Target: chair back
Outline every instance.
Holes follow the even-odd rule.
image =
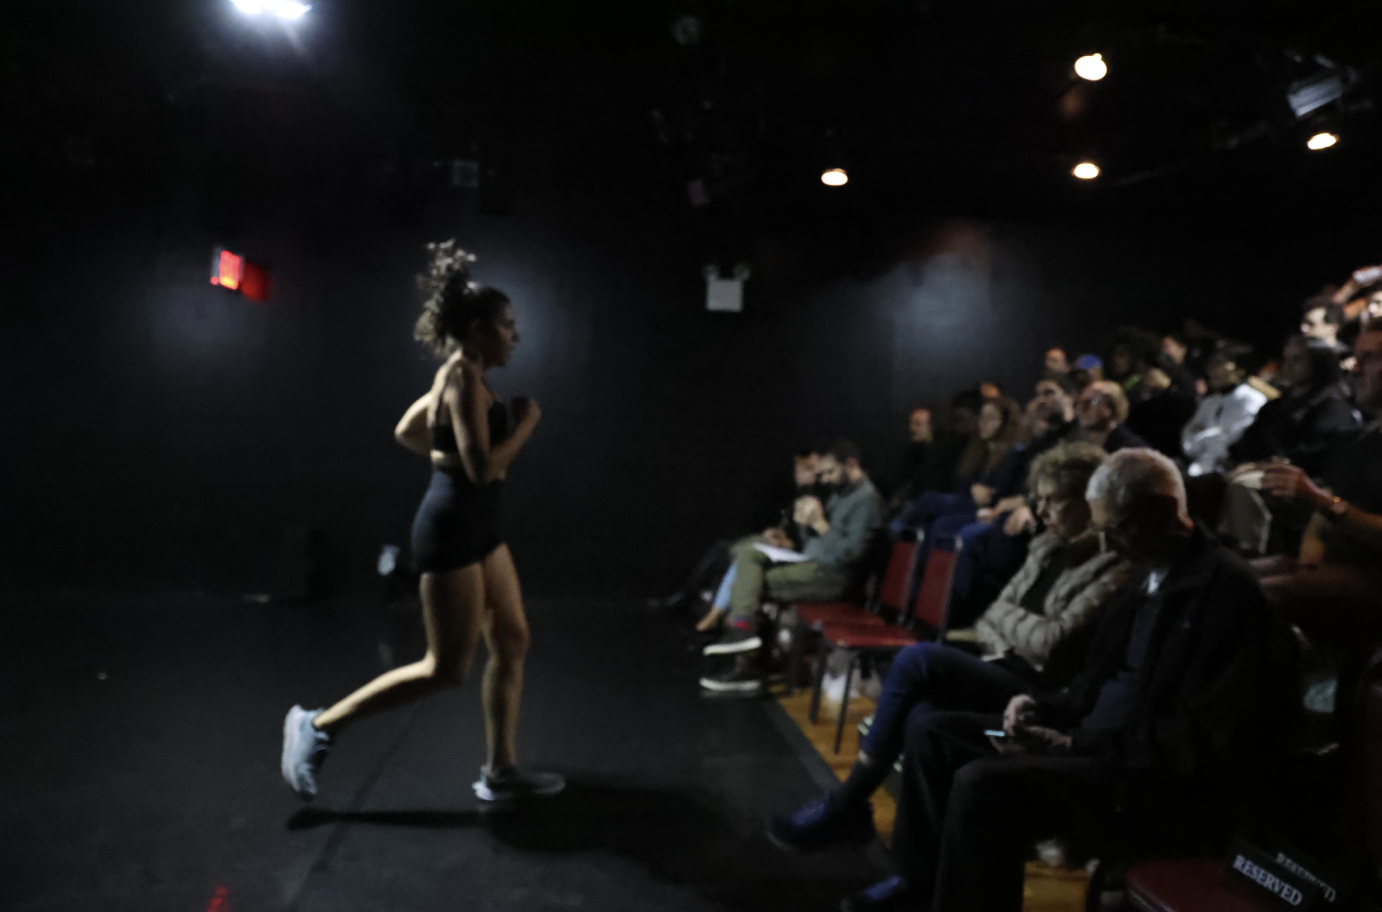
[[[905,610],[918,547],[915,542],[896,541],[891,544],[888,558],[878,591],[877,604],[879,608],[901,615]]]
[[[919,589],[905,621],[918,622],[939,636],[945,632],[956,556],[962,544],[956,539],[953,545],[947,542],[945,548],[939,542],[931,549]]]

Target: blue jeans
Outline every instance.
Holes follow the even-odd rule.
[[[948,493],[932,491],[923,494],[906,506],[889,527],[895,536],[905,530],[926,532],[937,517],[949,514],[968,513],[972,519],[976,506],[973,500],[968,493]]]
[[[732,564],[724,576],[718,588],[712,604],[715,609],[726,610],[730,605],[730,594],[733,583],[737,576],[737,565]]]
[[[867,754],[880,784],[902,751],[910,718],[940,710],[1001,713],[1014,695],[1031,692],[1031,685],[1013,672],[954,647],[928,642],[909,646],[895,657],[883,685],[871,727],[861,746],[861,752]]]

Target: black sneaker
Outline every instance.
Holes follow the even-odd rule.
[[[868,845],[876,837],[871,802],[843,804],[834,799],[832,793],[808,803],[790,814],[775,816],[768,823],[767,832],[771,842],[787,852],[806,853],[834,847],[850,846],[859,847]]]
[[[757,650],[762,647],[762,641],[759,635],[752,630],[735,627],[731,625],[725,629],[718,641],[707,646],[703,650],[703,654],[707,656],[724,655],[734,655]]]
[[[707,691],[719,693],[756,694],[763,690],[762,675],[754,662],[739,658],[728,671],[700,678],[700,686]]]
[[[917,904],[900,876],[893,876],[843,900],[840,907],[841,912],[901,912],[905,909],[913,909]]]

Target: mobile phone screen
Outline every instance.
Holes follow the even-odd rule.
[[[1002,730],[994,730],[984,730],[984,735],[994,738],[1006,738],[1007,734]]]

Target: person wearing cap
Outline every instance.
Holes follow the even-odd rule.
[[[1077,389],[1082,389],[1091,382],[1103,379],[1103,361],[1094,354],[1083,354],[1076,359],[1068,376],[1071,383]]]

